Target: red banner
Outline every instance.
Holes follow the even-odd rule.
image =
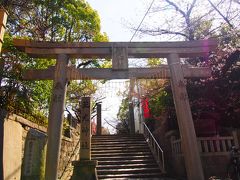
[[[149,99],[147,98],[143,99],[142,99],[141,103],[142,101],[143,114],[145,119],[152,117],[151,116],[150,110],[149,107]]]

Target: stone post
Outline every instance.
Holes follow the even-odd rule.
[[[74,169],[73,174],[71,178],[71,180],[90,180],[95,179],[96,175],[95,174],[95,170],[97,163],[97,161],[92,161],[91,158],[91,98],[89,97],[83,97],[81,101],[81,115],[80,113],[81,120],[81,131],[80,138],[81,136],[80,147],[80,161],[74,161],[73,163]]]
[[[234,143],[234,144],[238,149],[239,147],[239,142],[237,132],[237,130],[233,130],[232,132]]]
[[[80,160],[91,160],[91,101],[90,103],[91,99],[90,97],[83,97],[81,101],[81,138],[80,155]]]
[[[97,130],[96,134],[99,135],[103,134],[102,133],[102,118],[101,114],[102,106],[99,102],[97,105]]]

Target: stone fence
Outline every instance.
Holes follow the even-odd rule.
[[[47,134],[46,136],[47,129],[23,118],[14,114],[10,115],[5,115],[1,114],[0,122],[1,121],[0,131],[2,135],[1,140],[3,144],[1,151],[2,164],[3,178],[5,180],[21,180],[44,179],[45,161]],[[75,128],[71,128],[71,136],[70,138],[62,136],[62,141],[59,167],[58,171],[59,179],[69,179],[72,172],[71,161],[78,160],[79,156],[79,150],[80,146],[79,141],[80,126],[79,125]]]
[[[208,178],[214,175],[215,176],[226,177],[227,169],[228,164],[229,166],[230,158],[230,151],[232,146],[234,146],[239,147],[238,140],[236,132],[232,132],[232,136],[227,136],[221,137],[223,136],[207,137],[201,137],[197,139],[198,143],[199,151],[201,156],[203,168],[204,170],[205,178]],[[172,156],[174,163],[174,168],[179,176],[185,176],[185,169],[183,155],[181,149],[181,140],[179,139],[172,138],[171,142],[172,152]],[[191,149],[188,150],[191,151]]]

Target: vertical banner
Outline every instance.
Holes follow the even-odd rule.
[[[81,101],[81,133],[80,137],[81,141],[80,154],[80,160],[91,160],[91,119],[91,98],[89,97],[83,97]]]
[[[149,106],[149,99],[148,98],[144,98],[143,100],[142,98],[142,105],[143,111],[143,115],[145,119],[151,118],[151,116]]]

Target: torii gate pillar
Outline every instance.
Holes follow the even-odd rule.
[[[49,112],[48,133],[47,150],[46,159],[45,180],[56,180],[57,178],[57,173],[59,158],[62,132],[63,116],[65,101],[67,86],[67,67],[69,59],[67,55],[63,54],[59,54],[57,58],[56,68],[55,71],[54,76],[53,91],[51,99],[51,103]]]
[[[192,118],[192,116],[185,84],[184,79],[183,73],[178,54],[170,54],[167,59],[171,74],[171,84],[173,93],[174,101],[177,117],[179,128],[181,138],[182,150],[185,160],[185,164],[187,172],[188,180],[204,180],[203,170],[198,147],[196,135]]]
[[[8,15],[5,9],[0,9],[0,52],[1,54],[2,48],[3,40],[6,27],[7,19]],[[2,75],[4,67],[4,61],[5,61],[3,57],[0,62],[0,85],[2,81],[3,76],[2,78]]]

